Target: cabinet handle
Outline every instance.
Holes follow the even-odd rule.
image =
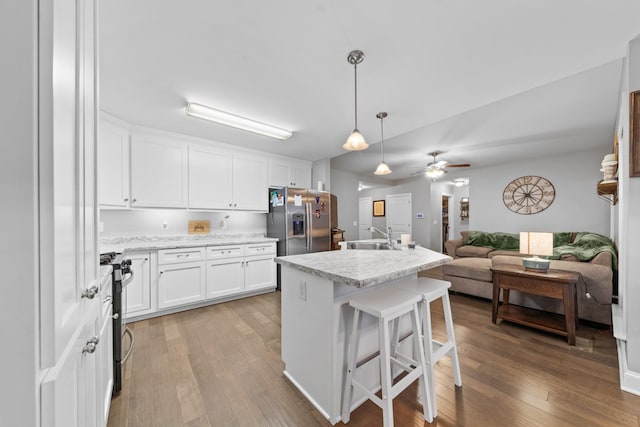
[[[128,202],[129,200],[129,198],[124,198],[124,202]]]
[[[136,202],[137,200],[138,199],[134,198],[133,197],[132,202]]]
[[[83,291],[81,295],[81,298],[93,299],[97,294],[99,290],[97,286],[95,285],[90,288]]]
[[[148,261],[148,258],[144,258],[143,260],[144,262]]]
[[[96,350],[96,347],[99,342],[99,338],[97,336],[93,336],[95,337],[90,338],[85,345],[82,350],[82,354],[87,353],[93,354]]]
[[[111,296],[107,296],[103,301],[103,303],[107,303],[111,301],[112,299],[112,297]]]
[[[232,207],[232,203],[229,203],[229,207]]]
[[[120,318],[120,314],[118,313],[114,313],[116,314],[112,315],[112,319],[116,320]]]
[[[165,271],[161,271],[158,273],[162,275],[164,272]]]

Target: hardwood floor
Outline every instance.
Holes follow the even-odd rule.
[[[123,391],[112,400],[108,427],[130,426],[326,426],[330,425],[282,374],[283,364],[280,358],[280,293],[276,292],[130,324],[135,336],[134,352],[125,365]],[[576,347],[570,347],[562,337],[506,323],[491,324],[491,302],[453,294],[451,300],[461,366],[463,386],[457,389],[453,384],[450,361],[447,357],[436,366],[438,417],[431,425],[423,420],[414,384],[394,400],[395,426],[639,426],[640,397],[620,391],[616,347],[611,332],[579,325]],[[382,426],[381,409],[368,401],[352,414],[350,426]],[[436,303],[432,307],[435,339],[445,339],[441,305]]]

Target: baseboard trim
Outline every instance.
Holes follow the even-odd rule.
[[[314,407],[315,409],[319,411],[322,416],[326,419],[333,425],[337,424],[340,420],[340,416],[336,420],[332,420],[330,416],[306,391],[285,369],[283,373],[286,378],[295,386]]]
[[[617,339],[617,344],[620,375],[620,384],[621,390],[640,396],[640,373],[635,372],[628,370],[626,341]]]

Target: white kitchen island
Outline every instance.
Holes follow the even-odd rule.
[[[342,392],[345,373],[347,344],[351,333],[353,310],[347,303],[353,295],[416,277],[419,271],[451,262],[451,257],[419,247],[413,250],[347,250],[278,257],[275,261],[281,265],[282,317],[282,359],[285,365],[285,375],[333,425],[340,421]],[[378,348],[377,323],[366,315],[360,322],[360,334],[359,359],[374,355]],[[358,378],[373,389],[379,382],[378,363],[375,359],[358,370]],[[361,394],[354,393],[354,408],[364,401]],[[401,325],[401,332],[408,329],[408,323]],[[402,345],[412,345],[409,339]]]

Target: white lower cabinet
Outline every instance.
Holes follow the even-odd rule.
[[[131,260],[131,269],[134,274],[133,279],[128,283],[124,289],[124,298],[125,316],[137,315],[151,310],[151,296],[150,261],[151,257],[149,252],[134,252],[126,254],[126,258]]]
[[[207,262],[207,282],[206,286],[207,292],[207,299],[221,297],[241,292],[245,290],[244,263],[243,258],[233,258],[229,259],[212,260]]]
[[[158,308],[160,309],[172,307],[204,300],[205,294],[205,264],[202,262],[189,262],[184,263],[165,265],[160,266],[158,282]]]
[[[97,408],[97,426],[106,427],[107,425],[114,380],[113,371],[113,339],[112,306],[109,301],[106,314],[102,320],[102,324],[99,327],[99,344],[96,348],[96,362]]]
[[[245,263],[245,286],[247,291],[267,288],[276,286],[276,264],[274,261],[274,255],[267,255],[263,256],[247,257]]]
[[[206,264],[202,261],[205,256],[205,248],[183,248],[183,249],[158,250],[159,267],[158,284],[158,308],[163,309],[201,301],[205,299]]]
[[[221,246],[209,247],[207,251],[207,298],[215,298],[272,287],[276,286],[274,257],[276,252],[275,243],[266,243],[264,244],[252,244],[232,246]]]

